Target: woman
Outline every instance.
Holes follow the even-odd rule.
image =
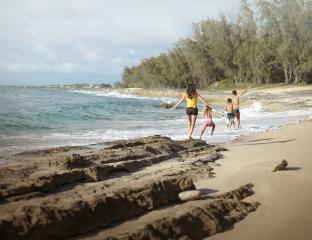
[[[186,113],[188,117],[188,139],[191,139],[192,134],[194,129],[196,120],[198,113],[197,103],[197,99],[199,99],[206,105],[208,105],[208,103],[201,97],[199,93],[197,93],[196,89],[194,84],[189,84],[187,88],[186,92],[183,96],[171,109],[175,109],[179,104],[181,104],[184,99],[186,99],[187,102]]]

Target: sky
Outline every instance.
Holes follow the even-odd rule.
[[[121,75],[124,67],[138,65],[142,59],[157,55],[173,47],[179,39],[191,36],[192,24],[208,18],[218,19],[221,13],[234,20],[238,12],[240,0],[104,0],[0,0],[0,85],[36,85],[82,83],[112,83],[121,80]]]

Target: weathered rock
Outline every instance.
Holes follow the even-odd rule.
[[[14,155],[17,156],[23,156],[27,155],[34,156],[44,156],[57,153],[64,153],[72,151],[85,150],[90,148],[83,146],[61,146],[63,147],[50,148],[37,150],[25,151]]]
[[[272,172],[280,171],[285,170],[288,164],[286,160],[284,159],[283,159],[280,164],[276,165],[273,169]]]
[[[138,219],[129,220],[129,222],[118,224],[111,228],[86,235],[77,237],[77,239],[100,240],[114,240],[121,239],[125,240],[162,239],[202,239],[227,230],[231,229],[235,223],[243,219],[251,212],[256,210],[259,205],[258,202],[249,203],[241,201],[244,197],[253,194],[252,184],[248,184],[213,199],[192,201],[177,205],[170,208],[159,210],[155,213],[147,214]],[[236,199],[232,198],[236,195]]]
[[[163,103],[161,105],[160,103],[160,108],[169,109],[173,107],[174,105],[173,104]]]
[[[188,190],[190,191],[186,191],[179,193],[178,197],[180,201],[189,201],[196,200],[200,199],[202,195],[200,191],[198,190]]]
[[[142,228],[131,234],[124,234],[119,237],[112,237],[106,239],[127,239],[131,240],[156,239],[202,239],[214,235],[214,234],[228,230],[237,222],[245,218],[249,212],[255,211],[258,205],[244,202],[236,202],[232,200],[216,200],[207,204],[201,204],[185,211],[174,213],[171,216],[160,219]]]
[[[104,165],[102,166],[97,166],[84,169],[84,173],[89,177],[87,179],[91,181],[100,181],[106,179],[106,178],[110,172],[114,170],[114,166]]]
[[[25,156],[19,155],[24,161],[19,161],[18,165],[7,167],[0,167],[0,174],[2,181],[0,185],[0,201],[23,199],[23,196],[17,197],[19,195],[25,195],[25,199],[31,196],[37,196],[32,192],[41,192],[46,193],[53,192],[63,187],[74,187],[74,184],[107,180],[112,171],[122,171],[132,173],[142,170],[150,166],[171,161],[175,161],[179,162],[187,160],[183,165],[183,169],[176,170],[172,169],[163,170],[165,175],[192,174],[195,170],[201,172],[205,175],[209,174],[210,169],[207,163],[214,161],[222,157],[222,154],[216,153],[214,146],[206,144],[204,141],[196,140],[191,142],[185,141],[172,141],[169,137],[155,136],[126,141],[120,141],[107,147],[103,147],[96,150],[90,151],[91,148],[67,147],[39,150],[39,154],[36,159],[34,150],[31,155],[27,152]],[[81,152],[78,154],[69,153],[74,149]],[[201,167],[196,169],[192,166]],[[84,153],[82,149],[86,149]]]
[[[68,156],[67,156],[62,159],[58,159],[54,161],[50,161],[49,163],[49,167],[54,166],[64,169],[71,170],[77,168],[83,168],[87,167],[91,165],[91,162],[84,156],[82,156],[78,154],[72,154]]]
[[[217,149],[215,150],[218,152],[227,151],[229,150],[223,147],[219,146],[215,148]]]
[[[160,206],[169,204],[177,201],[177,197],[179,192],[195,188],[191,180],[183,177],[171,177],[158,182],[149,181],[143,185],[140,181],[134,182],[126,188],[115,189],[113,192],[100,188],[83,189],[71,195],[71,198],[63,198],[65,194],[56,195],[52,198],[44,199],[41,201],[24,201],[21,206],[17,203],[7,204],[6,208],[0,208],[0,235],[7,239],[41,239],[62,238],[83,233],[101,226],[107,226],[117,221],[144,213]],[[92,195],[88,192],[96,190]]]
[[[251,183],[244,185],[232,191],[222,194],[217,198],[228,199],[241,200],[245,198],[254,194],[253,187],[255,186]]]
[[[0,167],[0,239],[41,239],[62,238],[81,235],[82,234],[104,226],[109,227],[119,221],[144,214],[161,206],[167,206],[176,203],[180,192],[195,189],[191,179],[209,175],[212,169],[208,164],[222,158],[222,154],[216,151],[216,147],[200,140],[186,141],[174,141],[167,137],[157,136],[123,141],[112,142],[107,145],[101,144],[84,148],[67,148],[47,149],[41,152],[14,156],[20,161]]]

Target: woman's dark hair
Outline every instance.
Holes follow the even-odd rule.
[[[189,84],[187,87],[186,94],[187,92],[187,97],[189,98],[193,98],[196,93],[197,93],[196,90],[195,85],[193,84]]]
[[[230,98],[228,98],[227,101],[227,103],[232,103],[232,99]]]
[[[232,93],[233,95],[237,95],[237,91],[235,90],[233,90]]]

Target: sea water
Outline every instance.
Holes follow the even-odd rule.
[[[0,153],[28,150],[69,145],[84,145],[115,140],[126,139],[154,135],[163,135],[175,139],[185,139],[187,135],[187,121],[184,109],[169,110],[160,108],[160,103],[174,103],[178,100],[174,98],[141,97],[122,94],[113,91],[106,93],[94,90],[77,90],[61,88],[27,87],[0,87]],[[226,121],[222,115],[214,117],[216,128],[214,136],[209,136],[210,130],[209,128],[202,139],[210,143],[231,141],[239,136],[266,131],[277,128],[285,124],[297,122],[302,119],[309,119],[312,115],[312,109],[306,109],[276,112],[265,112],[260,102],[254,102],[250,107],[241,109],[242,122],[239,130],[225,128]],[[203,121],[202,116],[199,114],[194,133],[194,138],[198,138],[200,129]],[[223,112],[222,108],[217,106],[216,111]],[[199,105],[200,111],[203,106]]]

